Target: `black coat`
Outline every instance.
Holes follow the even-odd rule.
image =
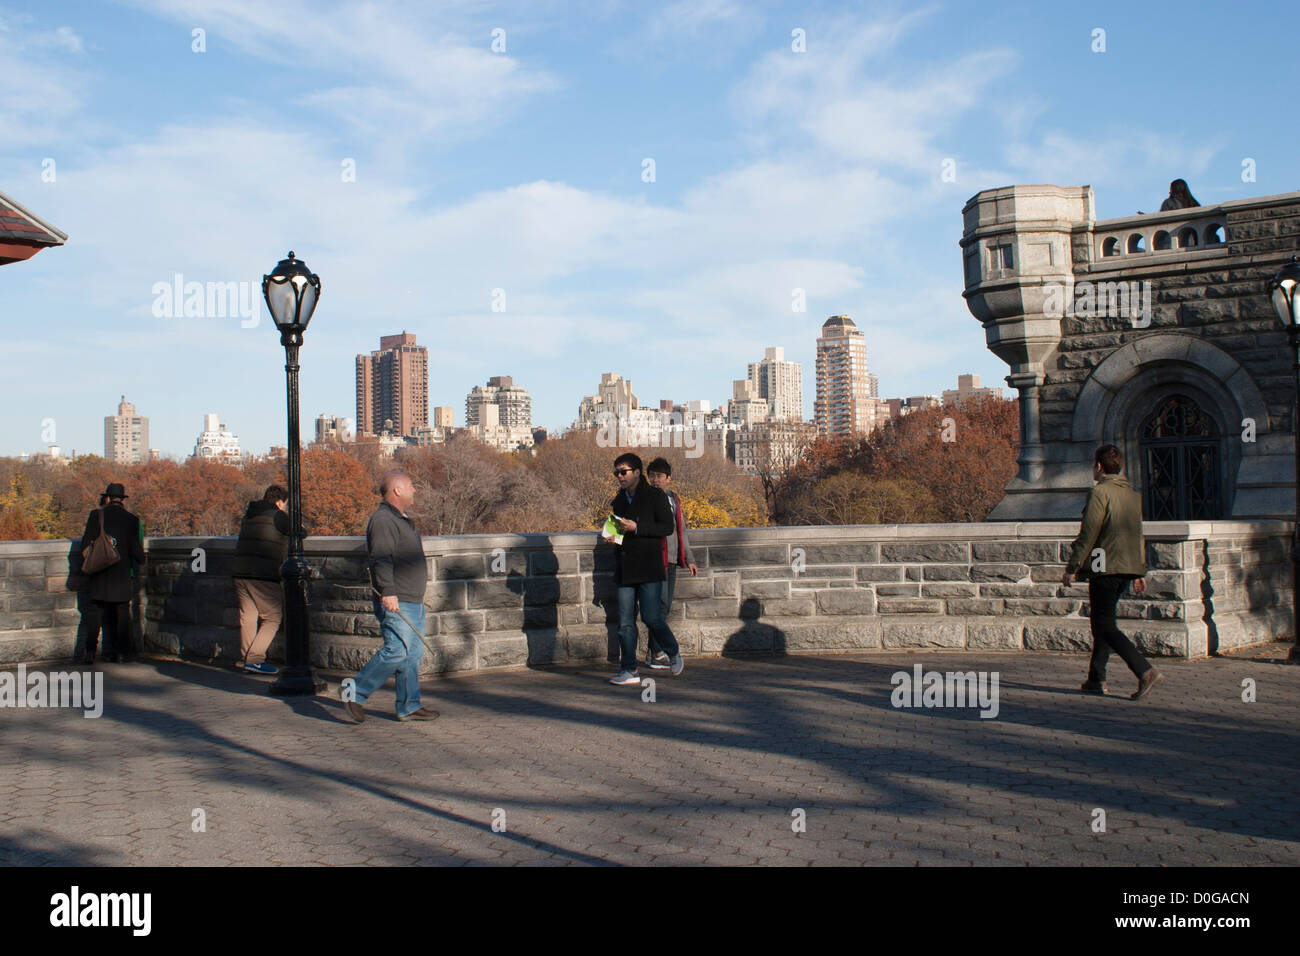
[[[621,488],[611,503],[611,509],[615,515],[636,521],[637,532],[623,532],[623,543],[617,546],[618,562],[617,583],[624,586],[666,580],[666,539],[674,530],[673,514],[666,493],[648,483],[643,475],[633,491],[633,501],[629,503]]]
[[[120,560],[109,567],[88,577],[87,593],[91,600],[118,603],[130,602],[133,596],[133,577],[140,577],[136,572],[144,567],[145,555],[142,543],[142,529],[139,519],[119,504],[108,504],[104,510],[107,533],[113,538]],[[100,510],[90,511],[79,548],[84,552],[100,534]]]
[[[288,515],[272,503],[260,499],[250,502],[240,526],[233,567],[233,578],[280,582],[281,568],[287,556],[290,524]]]

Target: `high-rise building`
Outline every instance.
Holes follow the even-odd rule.
[[[514,385],[511,376],[490,377],[486,386],[475,386],[466,398],[466,427],[484,423],[481,418],[483,406],[497,405],[499,426],[511,428],[531,428],[531,397],[524,387]]]
[[[765,351],[765,358],[758,363],[748,363],[748,378],[756,384],[758,396],[768,401],[769,420],[797,422],[802,421],[803,410],[802,401],[802,367],[800,363],[784,361],[784,347],[767,347]]]
[[[116,416],[106,416],[104,420],[104,458],[119,464],[136,464],[146,460],[149,452],[149,418],[137,415],[135,405],[126,402],[123,394]]]
[[[434,427],[449,430],[454,428],[454,408],[451,406],[438,406],[433,409],[433,414],[434,418],[433,423]]]
[[[356,428],[358,435],[377,435],[384,430],[385,422],[391,421],[393,433],[398,436],[414,435],[417,428],[428,425],[428,364],[427,349],[416,344],[416,335],[405,331],[400,334],[380,337],[380,350],[356,357],[356,395],[357,411]]]
[[[486,386],[475,386],[466,398],[466,429],[483,443],[509,451],[532,446],[534,442],[531,419],[531,397],[524,387],[514,385],[511,376],[490,377]]]
[[[329,416],[322,414],[315,421],[315,443],[320,444],[351,441],[353,437],[351,424],[346,417]]]
[[[749,426],[768,419],[769,403],[759,396],[757,387],[753,379],[742,379],[733,381],[733,396],[727,408],[729,422],[742,426]]]
[[[867,369],[867,353],[864,335],[846,314],[829,317],[822,327],[822,335],[818,338],[816,358],[817,391],[814,406],[814,418],[819,436],[835,439],[849,438],[855,434],[871,432],[875,426],[875,406],[871,376]]]
[[[204,427],[196,442],[192,457],[238,464],[241,459],[238,437],[227,430],[226,426],[220,422],[218,414],[210,413],[204,415]]]
[[[951,404],[961,405],[967,402],[975,402],[988,398],[1002,399],[1002,389],[998,387],[980,387],[980,380],[978,375],[970,374],[964,374],[958,376],[958,386],[956,390],[943,390],[942,395],[942,403],[946,405]]]

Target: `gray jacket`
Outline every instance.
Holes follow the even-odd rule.
[[[421,539],[412,521],[387,502],[383,502],[369,520],[366,535],[369,559],[368,563],[372,584],[384,597],[395,596],[402,602],[423,604],[428,575]]]

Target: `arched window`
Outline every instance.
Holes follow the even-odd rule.
[[[1172,249],[1171,237],[1169,232],[1162,230],[1155,233],[1153,240],[1153,249],[1156,251],[1163,251]]]
[[[1215,245],[1222,244],[1225,240],[1223,228],[1221,224],[1210,224],[1205,228],[1204,235],[1204,245]]]
[[[1115,237],[1109,237],[1103,241],[1102,253],[1103,257],[1117,256],[1120,252],[1118,244],[1118,239]]]
[[[1198,244],[1197,234],[1195,229],[1189,226],[1182,229],[1178,235],[1178,248],[1195,248]]]
[[[1213,520],[1222,518],[1221,438],[1217,424],[1191,399],[1183,395],[1172,395],[1162,401],[1155,413],[1145,421],[1139,433],[1139,450],[1142,472],[1144,519],[1149,520]]]
[[[1144,236],[1138,232],[1128,237],[1127,250],[1128,254],[1143,253],[1147,252]]]

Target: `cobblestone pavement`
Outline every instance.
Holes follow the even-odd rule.
[[[105,666],[107,705],[99,720],[72,710],[0,709],[0,864],[818,864],[1300,864],[1300,818],[1293,806],[1300,784],[1300,668],[1241,658],[1160,664],[1168,677],[1141,703],[1127,700],[1134,681],[1116,660],[1107,700],[1078,694],[1086,658],[1066,654],[876,653],[839,656],[690,660],[681,679],[656,671],[656,700],[604,683],[613,666],[527,670],[425,682],[425,702],[443,715],[432,723],[395,722],[391,684],[372,697],[364,725],[348,723],[332,696],[288,701],[266,695],[268,679],[169,660]],[[927,670],[998,672],[1000,713],[983,720],[974,709],[895,709],[890,675],[919,663]],[[1255,678],[1257,702],[1242,702],[1242,680]],[[1093,832],[1096,807],[1105,811],[1105,833]],[[194,832],[195,811],[202,809],[207,832]],[[806,815],[806,833],[793,830],[800,808]]]

